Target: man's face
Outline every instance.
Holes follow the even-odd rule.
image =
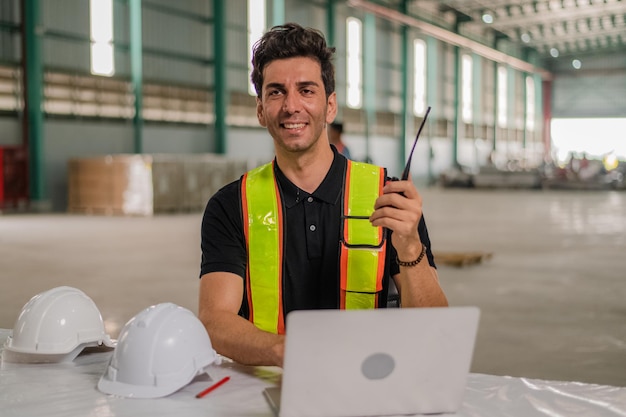
[[[289,152],[303,152],[317,144],[319,139],[327,137],[326,124],[332,122],[336,114],[336,95],[334,91],[327,99],[321,74],[321,65],[314,59],[306,57],[296,57],[272,61],[264,68],[263,75],[262,96],[257,99],[257,116],[260,124],[267,128],[274,140],[277,151],[281,150]]]

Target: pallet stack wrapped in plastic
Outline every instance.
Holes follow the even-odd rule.
[[[201,154],[199,155],[189,155],[185,156],[183,162],[184,176],[182,208],[186,211],[194,211],[203,210],[207,202],[212,195],[224,185],[234,179],[228,173],[228,165],[232,162],[227,158],[219,155],[209,154]]]
[[[180,156],[167,154],[156,154],[152,156],[152,173],[153,203],[153,213],[157,214],[162,213],[175,213],[181,211],[181,203],[184,193],[182,186],[184,182],[184,171]]]

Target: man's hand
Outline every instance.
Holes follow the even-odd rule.
[[[422,246],[418,232],[418,225],[422,216],[422,199],[413,183],[409,180],[406,181],[388,181],[383,189],[383,194],[376,200],[373,214],[369,218],[373,226],[385,227],[393,231],[392,238],[392,244],[398,253],[398,257],[403,260],[415,259],[421,252]]]
[[[417,260],[424,249],[418,231],[418,226],[422,216],[422,199],[415,186],[410,180],[404,181],[390,181],[383,187],[383,194],[375,202],[374,212],[370,217],[371,225],[385,227],[393,231],[391,238],[391,242],[397,253],[398,259],[405,262],[409,262]],[[400,296],[402,307],[425,307],[444,306],[448,305],[447,299],[439,284],[437,270],[429,264],[428,260],[424,259],[412,266],[400,266],[400,272],[393,277]]]

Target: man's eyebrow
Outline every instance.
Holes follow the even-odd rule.
[[[269,83],[264,87],[267,89],[271,88],[284,89],[284,84],[275,82],[273,83]]]
[[[298,87],[316,86],[320,86],[318,85],[320,84],[314,81],[303,81],[297,83]]]
[[[319,83],[314,81],[302,81],[296,83],[299,88],[303,87],[312,86],[319,86]],[[283,89],[285,88],[285,84],[277,82],[272,82],[274,83],[268,83],[265,88],[272,88]]]

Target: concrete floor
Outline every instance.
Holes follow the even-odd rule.
[[[435,252],[480,251],[493,253],[492,259],[480,264],[458,268],[444,265],[439,266],[440,280],[452,305],[477,305],[482,313],[472,372],[626,386],[626,192],[508,191],[422,189],[426,216]],[[200,213],[140,218],[54,214],[38,215],[0,215],[0,328],[12,328],[21,308],[33,295],[56,286],[67,285],[82,289],[96,302],[105,320],[108,332],[115,338],[126,321],[148,305],[169,301],[197,312]]]

